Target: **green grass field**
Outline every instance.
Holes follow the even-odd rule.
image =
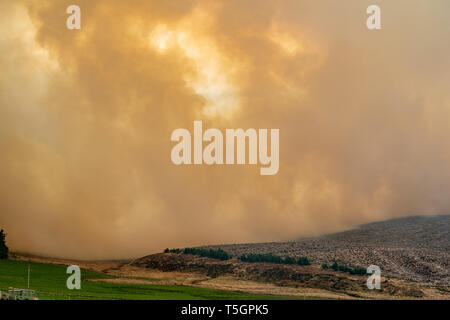
[[[84,269],[81,270],[81,290],[71,290],[67,289],[66,284],[67,279],[70,275],[66,273],[67,266],[63,265],[38,263],[9,260],[0,260],[0,290],[6,290],[10,287],[25,289],[27,288],[27,273],[28,267],[30,264],[31,274],[30,289],[35,290],[39,299],[53,299],[60,300],[75,299],[114,300],[118,299],[123,300],[131,299],[138,300],[212,300],[245,299],[253,300],[258,299],[292,299],[292,297],[285,296],[257,295],[235,292],[209,289],[187,286],[165,285],[141,284],[122,284],[87,281],[90,279],[97,279],[114,278],[107,275]]]

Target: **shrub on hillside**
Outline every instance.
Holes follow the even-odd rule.
[[[216,250],[212,249],[194,248],[185,248],[183,251],[184,254],[189,254],[198,255],[203,257],[207,257],[220,260],[228,260],[232,258],[232,256],[220,248]]]
[[[367,270],[364,268],[358,266],[354,268],[353,268],[351,272],[349,273],[353,274],[362,275],[367,274]]]
[[[181,253],[182,251],[182,250],[178,248],[174,249],[172,249],[166,248],[164,251],[164,253]]]
[[[297,261],[297,264],[300,265],[306,266],[311,264],[308,259],[309,258],[304,257],[300,257]]]
[[[279,256],[270,253],[268,254],[255,254],[241,255],[238,259],[244,262],[263,262],[279,264],[289,264],[306,265],[310,265],[310,264],[309,260],[305,257],[301,257],[297,259],[294,258],[289,256],[283,258]]]
[[[330,268],[336,271],[339,271],[347,273],[354,274],[362,275],[366,274],[366,269],[362,267],[358,266],[354,267],[344,266],[346,265],[340,265],[336,262],[334,262]]]

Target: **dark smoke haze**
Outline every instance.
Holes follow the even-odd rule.
[[[74,1],[51,0],[29,1],[0,0],[0,226],[7,230],[10,249],[54,256],[86,259],[135,257],[170,247],[226,243],[284,240],[342,230],[362,223],[399,216],[450,213],[450,164],[450,3],[446,0],[418,0],[376,1],[382,9],[383,30],[369,31],[365,25],[367,1],[147,1],[77,0],[82,12],[82,30],[66,29],[66,7]],[[178,127],[192,130],[193,120],[202,120],[204,128],[280,128],[280,170],[276,176],[259,176],[259,166],[175,166],[170,160],[171,132]]]

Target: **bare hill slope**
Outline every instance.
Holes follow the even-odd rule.
[[[351,230],[315,238],[306,238],[288,242],[281,242],[246,244],[225,245],[215,246],[223,249],[234,256],[251,253],[271,253],[283,256],[292,256],[296,257],[305,256],[309,258],[313,264],[332,263],[336,261],[341,264],[366,267],[373,264],[380,266],[383,275],[408,280],[423,282],[430,282],[437,285],[450,286],[450,215],[442,215],[440,216],[420,216],[395,219],[367,224]]]

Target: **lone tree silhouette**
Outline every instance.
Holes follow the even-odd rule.
[[[6,234],[2,228],[0,231],[0,259],[7,259],[8,257],[8,253],[9,249],[6,245],[5,237],[6,239]]]

